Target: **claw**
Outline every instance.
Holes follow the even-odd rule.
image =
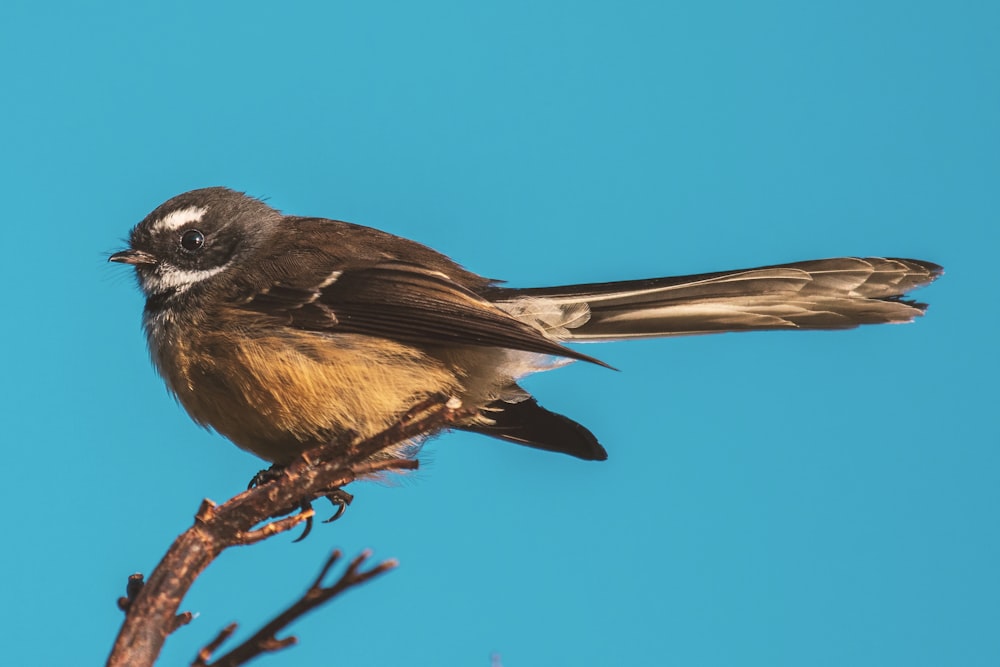
[[[305,519],[305,523],[303,531],[301,535],[292,542],[297,543],[303,541],[311,532],[313,524],[313,517],[311,516]],[[311,502],[307,501],[300,506],[302,512],[312,508]]]
[[[353,501],[353,495],[337,487],[324,496],[336,507],[334,515],[322,522],[330,523],[340,518],[345,512],[347,507]],[[249,482],[248,489],[252,489],[271,481],[279,476],[285,467],[274,463],[270,468],[258,472]],[[302,534],[292,542],[301,542],[310,534],[313,526],[313,519],[311,516],[305,520]],[[301,512],[312,508],[311,502],[306,501],[300,505]]]
[[[353,495],[339,488],[337,488],[325,496],[336,508],[334,515],[322,522],[325,523],[330,523],[340,518],[344,513],[348,505],[350,505],[353,499]]]

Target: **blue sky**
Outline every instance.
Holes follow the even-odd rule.
[[[995,665],[1000,657],[1000,570],[995,279],[1000,172],[1000,9],[988,2],[426,2],[4,3],[0,10],[0,166],[8,242],[0,270],[9,295],[3,335],[7,536],[0,557],[6,583],[0,613],[9,664],[99,664],[122,620],[114,603],[131,571],[149,572],[205,496],[220,502],[239,491],[261,463],[190,422],[150,369],[138,323],[142,301],[125,269],[104,263],[134,223],[167,197],[192,188],[223,184],[263,197],[286,212],[350,220],[421,240],[480,273],[522,286],[683,274],[846,254],[912,256],[942,263],[947,276],[918,295],[933,306],[917,324],[842,332],[745,334],[587,347],[622,372],[579,364],[528,382],[545,406],[586,422],[610,450],[609,462],[587,463],[459,433],[431,441],[422,471],[392,486],[358,485],[349,515],[298,545],[285,538],[227,553],[204,574],[183,606],[200,617],[169,640],[162,664],[187,664],[197,648],[233,619],[249,632],[300,593],[332,547],[398,558],[402,567],[294,626],[300,646],[260,661],[269,665],[486,665],[495,651],[506,665]]]

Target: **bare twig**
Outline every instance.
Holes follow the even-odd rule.
[[[279,519],[307,503],[355,480],[380,471],[409,469],[417,466],[413,460],[372,458],[381,451],[393,445],[445,427],[472,414],[453,402],[437,397],[415,408],[397,424],[371,438],[345,446],[332,443],[310,450],[268,482],[238,495],[219,506],[205,499],[196,515],[194,525],[177,538],[140,590],[130,592],[123,605],[127,615],[107,663],[111,667],[140,667],[152,665],[158,655],[167,636],[184,622],[176,613],[183,598],[201,572],[225,549],[231,546],[251,544],[290,529],[311,517],[310,509]]]
[[[205,667],[208,663],[215,651],[235,632],[238,627],[237,623],[231,623],[220,631],[216,637],[204,647],[199,652],[195,659],[192,663],[191,667]]]
[[[279,639],[276,635],[294,621],[353,587],[357,586],[397,566],[396,560],[385,561],[367,571],[361,571],[361,567],[371,555],[371,551],[365,551],[354,559],[337,582],[325,588],[321,583],[342,554],[336,549],[325,563],[319,575],[307,591],[294,603],[241,644],[214,662],[209,663],[213,653],[235,631],[235,624],[228,626],[212,642],[199,652],[197,659],[192,663],[192,667],[237,667],[264,653],[280,650],[297,642],[297,637],[291,636]]]

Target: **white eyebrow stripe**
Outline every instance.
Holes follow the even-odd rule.
[[[199,222],[207,211],[206,207],[192,207],[186,208],[174,211],[154,223],[152,229],[154,232],[160,230],[176,230],[188,224],[192,223]]]
[[[230,262],[223,265],[209,269],[197,270],[187,270],[179,269],[162,263],[160,270],[145,277],[143,287],[149,294],[157,294],[172,290],[185,291],[193,285],[220,273],[229,267]]]

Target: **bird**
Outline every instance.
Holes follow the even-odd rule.
[[[924,314],[927,305],[904,297],[940,277],[943,267],[928,261],[901,258],[839,257],[704,274],[520,289],[479,275],[425,245],[377,229],[331,219],[285,215],[263,201],[226,187],[209,187],[178,194],[157,207],[131,230],[127,248],[109,255],[109,261],[132,266],[145,299],[143,323],[152,362],[168,388],[196,423],[211,429],[264,460],[283,467],[311,447],[371,437],[396,423],[407,411],[434,396],[455,397],[471,410],[454,428],[586,460],[605,460],[608,452],[589,429],[569,417],[547,410],[519,382],[526,376],[577,362],[609,365],[566,344],[761,330],[836,330],[871,324],[909,322]],[[428,433],[381,452],[380,456],[414,458]]]

